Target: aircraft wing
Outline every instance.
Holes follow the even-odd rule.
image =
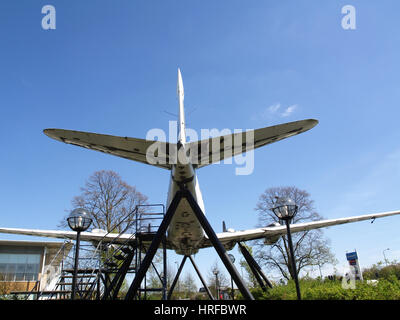
[[[77,233],[73,231],[53,230],[27,229],[17,228],[0,228],[0,233],[9,234],[13,234],[52,238],[61,239],[65,239],[76,240]],[[135,241],[135,235],[126,233],[122,234],[116,233],[108,233],[104,231],[93,231],[91,232],[81,232],[80,236],[80,240],[83,241],[98,243],[98,242],[118,244],[122,244],[127,242],[128,240]],[[150,244],[152,240],[143,240],[142,242],[145,246]],[[167,249],[172,249],[170,244],[167,240],[166,245]]]
[[[217,235],[222,244],[227,245],[227,244],[232,246],[238,242],[265,238],[268,239],[273,239],[287,233],[286,225],[282,225],[278,226],[272,226],[241,231],[225,232],[217,233]],[[291,231],[292,233],[315,229],[360,221],[368,220],[372,220],[379,218],[396,215],[400,214],[400,211],[390,211],[388,212],[376,213],[350,217],[334,219],[315,221],[295,224],[291,224]],[[208,247],[212,246],[211,242],[207,239],[205,239],[202,244],[202,248]]]
[[[195,151],[193,156],[198,158],[191,161],[196,164],[195,167],[200,168],[205,166],[222,160],[263,146],[301,133],[309,130],[319,123],[318,121],[313,119],[308,119],[306,120],[296,121],[254,130],[254,142],[246,143],[246,131],[202,140],[188,143],[190,149]]]
[[[260,239],[264,238],[268,239],[272,239],[286,234],[286,225],[272,226],[239,231],[217,233],[217,236],[223,245],[227,245],[229,247],[233,247],[237,242]],[[396,215],[400,214],[400,211],[393,211],[355,216],[351,217],[325,220],[315,221],[295,224],[291,224],[291,230],[293,233],[337,225],[355,222],[367,220],[372,220],[379,218]],[[71,231],[49,230],[10,228],[0,228],[0,233],[25,235],[54,238],[67,239],[76,239],[76,232]],[[136,238],[131,234],[123,234],[99,232],[81,232],[81,241],[95,242],[104,241],[104,242],[123,243],[129,239],[133,240]],[[198,248],[204,248],[211,247],[212,245],[206,236]],[[173,249],[169,243],[167,241],[167,249]]]
[[[55,238],[64,239],[69,239],[76,240],[77,233],[73,231],[51,230],[28,229],[14,228],[0,228],[0,233],[25,235],[43,237]],[[121,243],[126,241],[131,238],[134,239],[134,236],[131,234],[124,234],[120,235],[116,233],[96,232],[81,232],[80,237],[81,241],[92,241],[97,242],[102,240],[106,242],[110,242]]]
[[[150,163],[146,157],[146,153],[149,147],[155,143],[155,141],[141,139],[100,134],[78,131],[58,129],[45,129],[43,132],[48,136],[56,140],[66,143],[105,153],[151,165],[167,169],[171,169],[171,165],[168,162],[168,152],[170,144],[166,142],[156,141],[160,145],[157,150],[165,150],[166,155],[157,154],[157,157],[165,159],[165,164],[156,163],[156,161]]]

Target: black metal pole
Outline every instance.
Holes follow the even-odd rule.
[[[76,284],[78,267],[79,261],[78,263],[79,258],[79,254],[80,236],[80,231],[77,231],[77,235],[75,249],[75,253],[74,272],[72,282],[72,287],[71,300],[74,300],[75,298],[76,288]]]
[[[220,300],[219,290],[218,281],[218,273],[215,273],[216,279],[215,285],[216,287],[216,294],[217,300]]]
[[[246,286],[240,275],[234,265],[231,261],[224,247],[219,240],[215,232],[209,223],[201,209],[189,191],[185,190],[184,192],[184,196],[189,203],[202,227],[206,233],[209,239],[216,250],[221,259],[225,266],[228,271],[233,278],[237,286],[245,299],[250,300],[254,300],[254,297]]]
[[[208,295],[211,300],[215,300],[211,292],[208,287],[195,263],[193,258],[190,255],[189,258],[193,266],[201,281]]]
[[[233,279],[231,276],[231,292],[232,300],[236,300],[234,298],[234,286]]]
[[[142,252],[144,251],[141,238],[140,237],[138,241],[139,243],[139,259],[138,259],[139,261],[137,265],[136,264],[136,268],[138,271],[137,267],[138,268],[137,266],[139,266],[139,270],[140,269],[142,262]],[[141,293],[139,290],[138,299],[139,300],[141,300],[142,296],[141,298]],[[139,285],[140,287],[140,284]]]
[[[177,273],[175,277],[168,293],[167,300],[170,300],[171,297],[174,289],[177,283],[181,272],[188,256],[185,255],[183,258],[181,263],[177,271]]]
[[[297,273],[296,266],[295,258],[294,253],[290,228],[290,223],[288,219],[286,219],[285,222],[286,222],[287,232],[289,247],[291,258],[291,263],[294,280],[295,280],[296,290],[298,300],[301,300],[301,295],[300,290]]]
[[[163,289],[162,298],[163,300],[167,300],[167,261],[167,253],[166,242],[166,238],[164,234],[163,241],[163,271],[164,269],[163,278]]]

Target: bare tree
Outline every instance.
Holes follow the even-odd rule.
[[[121,179],[119,175],[113,171],[107,171],[104,170],[96,172],[86,180],[85,186],[81,188],[81,194],[72,200],[73,207],[80,207],[88,210],[93,220],[92,228],[104,229],[108,232],[116,232],[121,233],[126,231],[133,225],[135,218],[133,214],[136,206],[146,204],[147,197]],[[62,227],[66,225],[65,218],[61,223]]]
[[[271,210],[276,204],[276,198],[290,197],[298,206],[298,211],[291,223],[299,223],[303,222],[321,220],[322,218],[315,210],[313,206],[313,201],[307,191],[291,186],[289,187],[277,187],[267,189],[260,197],[256,207],[259,215],[259,226],[265,226],[274,223],[279,222],[278,219]],[[294,233],[292,235],[297,274],[306,267],[322,266],[328,263],[336,264],[336,260],[330,249],[329,240],[324,238],[322,230],[318,229]],[[291,265],[287,236],[281,236],[274,245],[267,246],[262,242],[258,241],[256,256],[264,265],[280,272],[284,278],[288,279],[293,278],[294,274]]]

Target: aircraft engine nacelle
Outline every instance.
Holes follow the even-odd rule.
[[[280,239],[281,235],[275,235],[277,236],[273,236],[265,237],[264,240],[264,244],[267,245],[272,245],[274,244]],[[275,222],[267,226],[268,227],[275,227],[282,226],[279,223]]]
[[[230,251],[231,250],[235,247],[236,243],[236,241],[231,241],[233,242],[228,242],[223,244],[224,247],[226,251]],[[235,232],[235,230],[231,228],[227,228],[224,220],[222,226],[222,231],[225,232],[231,232],[231,233]]]
[[[230,251],[231,250],[235,247],[236,243],[237,242],[232,242],[234,241],[223,244],[224,247],[226,251]]]

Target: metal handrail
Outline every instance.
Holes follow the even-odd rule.
[[[120,245],[118,249],[114,251],[112,256],[108,257],[101,265],[100,261],[100,257],[99,259],[98,270],[95,281],[97,281],[100,276],[101,272],[101,266],[103,263],[103,265],[110,261],[121,248],[131,241],[135,234],[132,234],[130,237],[121,244]],[[103,242],[108,235],[112,233],[113,232],[109,231],[100,239],[96,248],[93,253],[92,258],[93,260],[95,256],[95,255],[99,253],[99,248],[104,244]],[[123,223],[133,214],[137,214],[138,208],[139,205],[136,205],[133,211],[128,213],[118,224],[114,226],[114,229],[117,228]],[[112,241],[105,243],[109,246],[111,246],[125,233],[123,232],[119,233]],[[89,292],[85,295],[87,296],[91,293],[92,289],[95,286],[91,285]],[[94,275],[95,271],[94,267],[91,275]],[[82,283],[82,279],[81,278],[80,283]],[[127,228],[123,231],[125,231],[129,228]]]

